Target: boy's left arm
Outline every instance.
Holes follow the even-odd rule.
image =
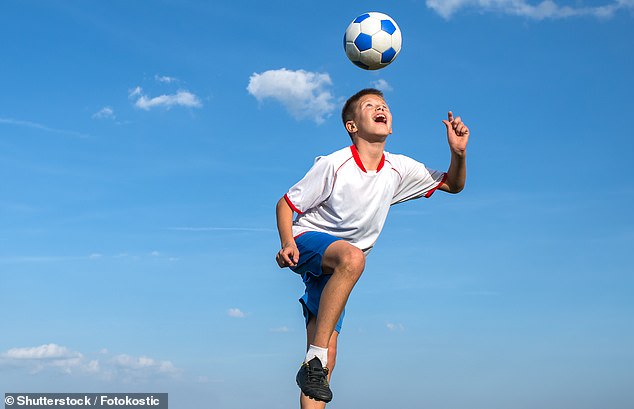
[[[447,138],[451,153],[451,160],[446,179],[438,188],[446,192],[453,193],[459,193],[464,187],[466,179],[466,149],[470,133],[468,128],[462,121],[460,117],[453,118],[453,114],[450,110],[448,113],[448,119],[443,121],[447,129]]]

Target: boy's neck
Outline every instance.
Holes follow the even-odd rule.
[[[364,139],[356,137],[353,142],[359,154],[359,156],[366,170],[377,170],[380,163],[383,157],[385,144],[385,140],[374,142],[370,142]]]

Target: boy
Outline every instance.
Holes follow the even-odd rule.
[[[466,148],[469,136],[469,129],[449,111],[445,124],[451,155],[450,167],[446,173],[430,170],[422,164],[402,155],[396,155],[383,151],[387,138],[392,132],[392,116],[381,91],[374,89],[363,89],[348,99],[342,111],[343,123],[353,142],[351,146],[317,159],[305,177],[288,191],[276,206],[277,225],[282,247],[275,257],[280,268],[289,267],[302,276],[307,289],[300,300],[306,320],[307,336],[307,354],[295,380],[302,391],[300,402],[302,409],[324,407],[333,397],[328,383],[335,364],[337,342],[348,297],[364,269],[366,257],[377,239],[391,205],[420,197],[429,197],[438,189],[451,193],[458,193],[463,189],[466,176]],[[299,214],[293,222],[293,213]]]

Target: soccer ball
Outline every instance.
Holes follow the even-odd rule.
[[[402,42],[402,37],[400,29],[396,23],[392,18],[385,14],[377,12],[369,12],[361,15],[354,19],[345,31],[343,43],[347,57],[356,65],[367,70],[375,70],[386,67],[394,60],[401,50]]]

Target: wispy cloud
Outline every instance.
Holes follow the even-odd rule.
[[[90,135],[83,133],[74,131],[55,128],[50,127],[45,125],[33,122],[4,117],[0,117],[0,124],[3,124],[16,126],[30,128],[46,132],[59,134],[82,138],[88,138]]]
[[[140,86],[136,86],[134,89],[130,90],[129,95],[130,98],[134,98],[142,95],[142,89]]]
[[[169,83],[178,82],[178,79],[174,77],[167,76],[155,75],[155,80],[162,83]]]
[[[141,87],[138,86],[132,90],[129,95],[130,98],[136,99],[134,104],[136,107],[147,111],[154,108],[161,107],[169,109],[175,106],[179,106],[193,108],[202,108],[202,103],[196,95],[186,90],[180,90],[173,94],[164,94],[154,97],[150,97],[144,94]]]
[[[330,89],[332,81],[328,73],[319,73],[300,70],[294,71],[283,68],[276,70],[271,70],[260,73],[255,73],[251,75],[248,86],[246,90],[259,101],[267,99],[272,99],[281,103],[293,117],[299,120],[304,119],[309,119],[319,124],[324,122],[327,117],[331,115],[335,108],[334,97]]]
[[[115,119],[115,116],[114,111],[111,107],[107,106],[105,106],[97,112],[92,115],[93,120],[94,119]]]
[[[610,2],[597,6],[585,6],[579,5],[575,6],[561,5],[551,0],[544,0],[536,2],[530,2],[526,0],[426,0],[426,5],[447,20],[460,11],[471,9],[482,12],[492,12],[520,16],[536,20],[569,18],[586,16],[598,18],[611,18],[619,11],[628,9],[634,11],[634,0],[619,0]]]

